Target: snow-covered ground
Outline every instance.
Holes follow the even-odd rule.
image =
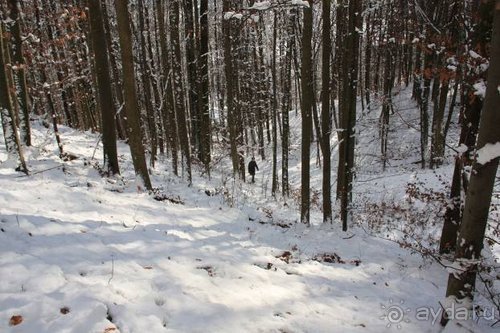
[[[63,126],[61,132],[64,147],[79,158],[68,162],[59,160],[51,131],[34,122],[34,146],[25,152],[32,175],[17,174],[8,162],[0,165],[0,332],[25,333],[87,333],[118,332],[124,333],[257,332],[269,333],[372,332],[440,332],[440,302],[444,298],[448,272],[438,264],[371,232],[361,222],[343,233],[337,224],[320,225],[321,212],[313,213],[313,226],[307,228],[295,221],[298,217],[295,203],[270,198],[269,174],[270,162],[258,161],[261,168],[255,185],[238,183],[231,180],[222,166],[215,170],[210,181],[195,172],[194,186],[188,187],[185,182],[171,174],[168,161],[160,162],[152,172],[153,185],[159,189],[156,196],[146,193],[135,183],[128,148],[124,143],[119,144],[122,177],[113,179],[101,178],[93,165],[102,153],[96,134],[79,132]],[[438,183],[441,176],[449,178],[452,167],[446,166],[436,172],[420,171],[416,165],[409,170],[396,165],[382,176],[374,159],[361,163],[366,167],[358,172],[354,204],[362,205],[363,200],[396,202],[405,196],[405,185],[417,179]],[[472,331],[495,332],[490,326],[496,321],[486,315],[475,324],[469,323]],[[292,187],[298,186],[299,159],[292,154]],[[397,147],[404,159],[412,159],[413,145]],[[313,169],[313,187],[320,189],[320,169]],[[0,161],[6,160],[3,137],[0,141]],[[409,129],[405,135],[417,135]],[[391,140],[402,140],[396,134]]]

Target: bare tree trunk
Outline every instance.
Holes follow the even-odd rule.
[[[111,82],[113,90],[113,95],[115,102],[115,109],[118,110],[121,108],[124,100],[123,93],[122,84],[118,70],[117,59],[119,57],[114,55],[113,40],[111,33],[110,20],[108,14],[109,9],[105,0],[102,4],[102,10],[104,27],[105,31],[107,50],[109,57],[109,64],[111,68],[112,78]],[[119,112],[116,116],[116,125],[118,137],[123,140],[127,139],[126,122],[124,115],[123,117],[124,112]]]
[[[467,298],[472,299],[478,265],[477,260],[481,258],[491,199],[496,173],[498,169],[499,159],[498,152],[493,151],[491,156],[484,151],[488,145],[500,143],[500,131],[497,130],[500,123],[500,112],[497,111],[500,104],[500,95],[497,90],[500,83],[500,0],[496,0],[494,10],[493,36],[491,42],[491,55],[485,100],[479,128],[478,147],[478,158],[473,165],[470,182],[466,196],[464,214],[458,238],[458,245],[455,260],[461,264],[462,271],[452,272],[449,276],[448,285],[446,296],[451,296],[457,299]],[[447,318],[443,317],[442,325],[446,323]]]
[[[365,94],[366,106],[369,112],[371,109],[371,102],[370,98],[371,88],[371,80],[370,82],[371,74],[371,64],[372,58],[371,60],[372,48],[371,42],[372,30],[372,24],[369,23],[371,15],[369,13],[366,18],[367,21],[366,26],[367,24],[366,31],[367,31],[366,38],[367,44],[366,42],[365,59],[365,76],[364,80]]]
[[[292,11],[291,17],[287,18],[289,22],[287,31],[291,34],[287,37],[288,47],[285,55],[283,73],[283,100],[282,104],[283,106],[282,125],[283,131],[281,139],[282,139],[282,193],[285,198],[289,197],[289,176],[288,172],[289,158],[289,144],[290,132],[289,115],[292,105],[292,98],[291,94],[292,88],[292,52],[295,45],[295,38],[292,34],[295,17],[295,11]]]
[[[312,109],[314,101],[312,63],[312,46],[313,14],[312,8],[313,4],[313,0],[308,0],[310,6],[303,9],[303,18],[301,75],[302,98],[301,112],[302,118],[302,139],[301,158],[302,162],[301,169],[301,223],[310,224],[310,150],[312,130]]]
[[[147,127],[149,134],[150,148],[151,152],[150,161],[150,165],[154,168],[157,153],[158,143],[157,125],[156,123],[151,82],[151,78],[152,74],[149,66],[148,65],[148,58],[146,34],[146,20],[149,20],[147,10],[143,0],[138,0],[138,8],[140,40],[140,52],[141,56],[140,67],[143,91],[144,91],[144,101],[147,119]],[[146,15],[144,15],[144,11],[146,11]]]
[[[184,99],[184,86],[182,78],[182,70],[181,49],[179,33],[179,29],[180,21],[179,17],[180,13],[180,0],[174,0],[170,2],[169,14],[170,16],[170,41],[173,49],[172,70],[173,73],[172,78],[173,91],[176,117],[178,128],[179,140],[182,153],[182,163],[183,171],[187,173],[187,179],[190,185],[192,181],[191,168],[191,154],[186,111]]]
[[[21,29],[19,13],[19,5],[18,0],[8,0],[8,6],[10,13],[9,17],[11,21],[10,25],[10,29],[12,36],[12,41],[11,50],[13,66],[14,82],[14,86],[16,94],[16,101],[19,106],[19,120],[20,140],[27,146],[31,146],[31,129],[29,113],[29,103],[28,90],[25,73],[26,69],[22,48]]]
[[[348,22],[348,17],[346,7],[347,0],[339,0],[336,10],[336,31],[335,54],[335,59],[337,75],[338,99],[338,120],[337,133],[339,145],[338,152],[337,184],[336,195],[337,199],[341,198],[343,179],[345,175],[345,147],[347,143],[345,128],[345,106],[346,100],[344,82],[346,79],[346,71],[345,58],[349,51],[347,48],[345,53],[343,49],[345,43],[347,42],[346,33]]]
[[[166,33],[167,29],[165,25],[165,13],[163,5],[163,0],[157,0],[157,17],[159,33],[162,69],[161,92],[163,101],[161,110],[163,122],[172,156],[172,165],[174,174],[178,176],[178,152],[177,127],[174,108],[171,74],[169,51],[167,47],[167,37]]]
[[[210,174],[211,150],[211,136],[209,94],[209,64],[208,57],[209,47],[208,0],[200,0],[200,46],[198,58],[199,74],[199,90],[198,94],[199,98],[198,104],[199,110],[200,145],[200,157],[205,168],[205,171]]]
[[[232,82],[234,74],[233,67],[231,33],[231,18],[224,17],[223,20],[224,48],[224,65],[226,81],[226,102],[228,122],[230,146],[230,151],[234,175],[240,175],[238,154],[236,140],[237,131],[236,126],[236,122],[234,97],[234,82]],[[231,0],[223,0],[223,14],[231,11]]]
[[[272,147],[273,151],[272,170],[272,195],[275,196],[278,189],[277,161],[277,136],[278,126],[277,115],[278,111],[277,80],[277,71],[276,67],[277,57],[277,44],[278,16],[277,11],[274,11],[273,40],[272,44],[273,46],[273,51],[271,68],[272,86],[272,120],[273,124],[272,135]]]
[[[323,201],[323,223],[332,223],[331,179],[331,156],[330,149],[331,129],[330,106],[330,66],[331,44],[331,38],[330,34],[331,26],[330,16],[331,2],[330,0],[323,0],[322,5],[323,34],[322,35],[323,48],[322,53],[322,93],[321,97],[322,101],[321,112],[321,123],[322,127],[321,144],[321,148],[323,156],[323,179],[322,183]]]
[[[113,175],[119,173],[119,169],[116,140],[115,118],[116,110],[112,98],[112,94],[109,63],[108,60],[107,48],[104,30],[101,0],[90,0],[88,1],[91,24],[91,36],[94,53],[95,70],[97,78],[99,105],[101,109],[102,127],[103,154],[104,154],[103,168],[109,175]]]
[[[200,109],[198,105],[199,101],[198,86],[197,87],[198,77],[198,67],[196,63],[197,57],[197,45],[196,40],[199,40],[196,24],[194,12],[198,10],[198,5],[196,0],[184,0],[184,24],[185,48],[187,68],[187,97],[189,108],[189,113],[191,117],[191,144],[199,158],[201,159],[201,115],[199,112]]]
[[[465,173],[466,167],[470,167],[473,161],[471,158],[475,149],[477,136],[481,114],[483,107],[483,100],[474,94],[475,92],[474,84],[479,80],[486,80],[485,75],[477,76],[476,68],[469,68],[469,66],[462,66],[459,70],[462,83],[461,106],[459,121],[461,128],[459,140],[459,146],[465,146],[466,150],[455,157],[455,163],[450,192],[450,203],[446,208],[443,227],[440,242],[440,253],[454,252],[456,248],[458,233],[461,219],[463,204],[463,198],[467,189],[467,177]],[[476,18],[474,24],[470,27],[471,31],[470,44],[477,48],[477,52],[483,57],[487,56],[485,53],[486,45],[489,41],[485,30],[489,29],[491,25],[491,7],[493,2],[492,0],[478,4],[472,9],[472,17]]]
[[[394,60],[393,52],[394,48],[393,43],[389,41],[385,46],[385,52],[386,54],[384,62],[384,83],[383,87],[384,91],[382,111],[380,121],[381,152],[383,169],[385,171],[387,163],[388,138],[389,128],[390,112],[392,105],[392,86],[393,84],[392,69],[394,66]]]
[[[444,78],[441,83],[441,87],[439,93],[439,98],[437,98],[435,102],[436,104],[435,111],[433,115],[432,133],[431,142],[431,155],[430,164],[431,168],[438,167],[443,164],[444,154],[444,140],[443,123],[446,104],[448,95],[449,87],[449,78]]]
[[[128,9],[128,0],[115,0],[121,56],[123,71],[124,95],[125,109],[127,116],[127,130],[129,139],[129,143],[135,172],[142,180],[147,190],[152,190],[152,187],[148,172],[144,151],[144,147],[142,141],[143,137],[140,125],[140,117],[139,108],[136,90],[136,83],[134,71],[134,64],[132,50],[132,34],[130,26],[130,19]]]
[[[426,53],[424,59],[423,86],[422,97],[420,109],[420,132],[421,154],[421,164],[422,168],[426,167],[426,154],[428,142],[429,128],[429,106],[430,88],[431,82],[433,75],[433,59],[432,50],[426,50]]]
[[[345,140],[344,149],[344,153],[341,160],[339,160],[339,166],[343,166],[341,175],[339,175],[340,189],[340,214],[342,222],[342,227],[345,232],[348,228],[349,204],[352,198],[352,185],[354,173],[355,130],[356,118],[356,107],[358,67],[359,47],[359,35],[357,31],[361,30],[360,24],[361,0],[351,0],[349,3],[349,18],[347,44],[346,49],[349,51],[345,54],[344,71],[344,78],[342,84],[345,97],[343,102],[342,121],[342,128],[344,132],[343,139]]]

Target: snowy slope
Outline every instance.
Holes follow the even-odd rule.
[[[97,135],[61,127],[64,146],[79,159],[61,163],[50,131],[35,123],[34,134],[35,145],[26,152],[32,176],[27,177],[15,172],[5,163],[0,166],[0,332],[25,333],[154,332],[274,332],[278,333],[383,332],[403,330],[407,332],[440,332],[441,328],[433,317],[423,320],[416,317],[417,311],[427,308],[437,312],[445,291],[448,273],[439,265],[401,248],[396,243],[371,235],[361,227],[354,227],[347,233],[341,232],[337,225],[304,227],[294,223],[297,213],[292,202],[288,208],[270,199],[265,180],[269,173],[269,164],[262,162],[256,185],[231,182],[221,168],[215,172],[211,181],[197,177],[192,188],[168,172],[168,160],[153,170],[153,183],[168,200],[157,200],[135,185],[128,148],[124,143],[118,146],[123,177],[109,180],[101,178],[89,159],[96,149],[96,159],[102,158]],[[402,184],[412,179],[417,171],[394,169],[391,177],[369,180],[377,172],[368,170],[359,175],[359,193],[372,198],[405,196]],[[480,319],[473,331],[495,331],[490,320]],[[225,181],[230,193],[209,195],[204,192],[215,193]],[[0,141],[0,159],[5,160],[4,144]],[[297,187],[298,176],[296,172],[291,176]],[[320,220],[320,212],[312,214],[316,222]],[[300,169],[296,158],[292,168]],[[424,172],[420,177],[434,177]]]

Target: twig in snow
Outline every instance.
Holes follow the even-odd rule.
[[[91,159],[92,160],[94,159],[96,151],[101,140],[102,136],[103,135],[99,135],[98,140],[95,146]]]
[[[109,285],[114,276],[114,257],[115,256],[111,255],[112,268],[111,272],[111,276],[108,281],[108,285]]]
[[[62,165],[63,164],[59,165],[46,169],[38,171],[31,173],[31,175],[35,175],[41,173],[55,169],[64,166]],[[30,175],[20,175],[22,176],[18,176],[21,177],[25,177]]]
[[[347,237],[342,237],[342,239],[347,240],[352,238],[356,235],[354,234],[351,235]]]

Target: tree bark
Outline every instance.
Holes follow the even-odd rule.
[[[295,17],[295,11],[292,11],[291,17],[288,18],[288,22],[287,30],[289,33],[287,40],[288,47],[285,53],[283,71],[283,82],[282,111],[283,109],[282,118],[282,127],[283,131],[281,139],[282,141],[282,193],[285,198],[289,198],[289,172],[288,174],[289,156],[290,126],[289,121],[289,114],[292,107],[292,98],[291,94],[292,88],[292,52],[295,45],[295,38],[292,34]]]
[[[301,111],[302,119],[301,160],[301,223],[310,224],[310,150],[312,130],[312,109],[314,101],[312,63],[312,47],[313,13],[312,8],[313,4],[313,0],[308,0],[309,7],[304,7],[303,12],[302,50],[301,65],[301,77],[302,99]]]
[[[359,35],[358,31],[361,31],[360,23],[361,19],[361,0],[351,0],[349,3],[349,13],[348,34],[346,46],[348,51],[345,55],[343,73],[344,77],[342,83],[344,95],[342,116],[341,117],[344,143],[342,160],[339,160],[339,173],[342,172],[338,179],[340,183],[340,213],[343,231],[347,231],[349,214],[349,204],[352,198],[352,184],[354,176],[354,163],[355,139],[357,83],[358,73],[359,41]]]
[[[200,46],[198,58],[199,90],[198,94],[199,98],[198,104],[199,110],[198,112],[200,117],[199,121],[200,135],[200,150],[199,155],[207,173],[210,174],[211,150],[211,127],[209,97],[209,58],[209,47],[208,0],[200,0]]]
[[[464,66],[459,68],[460,77],[462,82],[461,105],[459,120],[461,127],[459,142],[459,146],[465,146],[467,150],[455,157],[455,164],[450,193],[450,203],[447,207],[445,212],[443,228],[440,241],[440,253],[446,253],[455,251],[457,242],[458,231],[460,226],[463,203],[462,198],[467,190],[467,177],[465,174],[465,168],[472,165],[472,154],[475,149],[477,136],[481,114],[483,107],[483,101],[481,97],[474,95],[475,91],[474,84],[481,80],[486,79],[484,73],[478,74],[476,68],[468,66]],[[492,0],[478,4],[471,9],[474,22],[470,29],[471,37],[469,41],[471,47],[474,47],[477,53],[483,57],[488,57],[485,52],[489,34],[491,30],[491,9],[493,2]]]
[[[237,141],[237,128],[235,110],[235,102],[234,85],[233,78],[234,74],[232,54],[231,18],[227,17],[223,17],[223,28],[224,40],[223,44],[224,52],[224,65],[226,84],[226,97],[227,119],[229,131],[230,151],[231,158],[233,169],[233,176],[239,175],[241,178],[241,171],[239,168],[239,162],[236,139]],[[231,10],[231,0],[223,0],[223,15]]]
[[[478,265],[483,247],[492,193],[499,162],[498,154],[494,154],[492,160],[478,161],[474,162],[466,198],[463,218],[458,237],[458,246],[455,257],[455,261],[460,263],[463,271],[453,272],[449,275],[448,285],[446,296],[451,296],[457,299],[468,298],[472,299]],[[497,130],[500,123],[500,112],[497,111],[500,104],[500,95],[498,91],[500,84],[500,0],[496,0],[494,10],[493,36],[491,42],[491,54],[486,93],[483,110],[480,122],[478,141],[479,157],[486,145],[500,142],[500,131]],[[443,318],[443,325],[447,318]]]
[[[8,8],[10,12],[9,17],[11,21],[10,31],[12,35],[11,54],[11,59],[15,68],[13,68],[14,80],[14,86],[16,94],[16,100],[19,106],[19,122],[20,140],[27,146],[31,146],[31,129],[29,111],[29,102],[28,89],[26,79],[26,67],[23,55],[23,45],[21,37],[21,29],[19,13],[19,0],[8,0]]]
[[[163,101],[161,111],[163,123],[172,157],[172,166],[174,174],[178,176],[178,154],[177,125],[175,116],[172,87],[172,81],[170,77],[171,71],[169,52],[167,45],[167,36],[166,34],[167,28],[165,24],[165,12],[163,4],[163,0],[157,0],[157,17],[160,43],[162,75],[161,84],[161,92]]]
[[[187,179],[190,185],[192,181],[191,168],[191,152],[188,132],[187,115],[184,98],[184,87],[182,75],[182,68],[181,49],[179,33],[180,19],[179,20],[180,10],[180,0],[172,0],[170,3],[169,13],[170,17],[170,42],[173,50],[172,61],[172,81],[176,119],[178,126],[179,141],[182,154],[182,170],[187,173]]]
[[[421,103],[420,108],[420,126],[421,160],[421,164],[422,168],[426,168],[426,161],[429,130],[429,102],[431,82],[433,75],[433,51],[425,46],[424,53],[425,53],[424,60],[423,83],[423,87]]]
[[[189,109],[189,113],[191,116],[191,144],[198,156],[201,157],[201,114],[199,113],[200,109],[198,105],[199,101],[198,86],[198,67],[196,63],[198,50],[196,40],[199,39],[194,12],[198,10],[198,5],[196,0],[184,0],[184,25],[185,47],[185,51],[187,67],[187,97]]]
[[[147,128],[149,133],[150,155],[150,165],[154,168],[157,153],[158,141],[157,127],[153,100],[153,96],[151,82],[151,78],[152,74],[150,69],[147,49],[146,28],[146,21],[149,20],[147,13],[147,9],[144,4],[144,0],[139,0],[137,4],[138,6],[139,25],[140,47],[140,51],[141,59],[139,64],[141,73],[140,78],[141,78],[144,95],[144,103],[146,111],[147,121]],[[146,11],[146,15],[144,15],[144,11]]]
[[[144,185],[147,190],[152,190],[152,187],[145,158],[144,147],[142,142],[143,138],[140,125],[140,115],[136,89],[136,83],[134,71],[134,63],[132,51],[132,34],[130,26],[130,19],[128,9],[128,0],[115,0],[115,6],[117,17],[119,39],[123,72],[124,95],[125,109],[127,116],[127,129],[131,154],[136,175],[140,177]]]
[[[273,124],[272,135],[272,147],[273,151],[272,170],[272,187],[271,191],[273,196],[275,197],[278,190],[277,158],[277,152],[278,138],[277,140],[278,125],[277,116],[278,112],[277,79],[277,71],[276,67],[277,57],[277,41],[278,19],[278,15],[277,11],[274,11],[273,40],[272,44],[273,46],[273,51],[271,67],[272,89],[272,120]]]
[[[331,38],[330,34],[331,26],[330,14],[331,4],[331,0],[323,0],[322,7],[322,15],[323,25],[322,40],[323,44],[322,55],[322,69],[321,122],[322,131],[321,140],[321,147],[323,158],[323,178],[322,182],[323,204],[323,223],[332,223],[331,179],[331,156],[330,149],[331,129],[330,106],[330,66],[331,44]]]
[[[112,97],[112,93],[110,73],[105,35],[104,30],[101,0],[88,0],[91,28],[92,50],[94,50],[94,61],[98,87],[97,87],[99,103],[101,110],[103,153],[104,155],[103,168],[109,175],[119,174],[119,169],[116,139],[115,116],[116,112]]]

